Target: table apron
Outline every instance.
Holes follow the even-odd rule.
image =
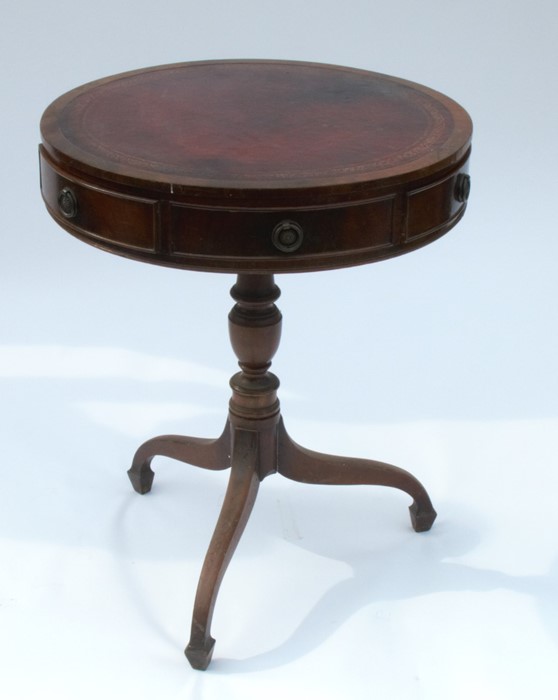
[[[330,269],[380,260],[404,253],[428,243],[454,226],[464,213],[466,204],[458,196],[458,181],[467,171],[468,159],[437,179],[411,188],[402,186],[363,201],[301,207],[255,208],[204,206],[164,198],[158,193],[147,196],[143,191],[133,194],[126,190],[91,181],[56,164],[41,147],[40,156],[42,194],[50,215],[65,229],[90,244],[130,258],[180,268],[229,272],[290,272]],[[291,226],[299,238],[291,248],[280,246],[274,233],[280,226],[284,231]],[[69,212],[61,203],[65,193],[76,203]]]

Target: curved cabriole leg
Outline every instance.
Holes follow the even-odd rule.
[[[223,505],[203,566],[198,585],[194,607],[190,641],[184,653],[194,669],[205,670],[211,661],[215,640],[211,637],[210,630],[215,602],[222,579],[246,525],[256,498],[259,484],[258,465],[258,432],[235,428],[233,439],[233,449],[231,461],[231,474]]]
[[[290,438],[281,422],[278,428],[278,472],[287,478],[304,483],[340,485],[355,485],[360,484],[379,485],[397,488],[406,492],[414,499],[410,511],[413,528],[418,532],[428,531],[437,516],[427,492],[419,481],[407,471],[385,463],[371,460],[327,455],[308,450],[298,445]]]
[[[152,460],[155,456],[163,456],[175,459],[196,466],[213,470],[221,470],[230,467],[230,429],[228,421],[222,434],[218,439],[210,439],[170,435],[155,437],[142,444],[136,451],[131,468],[127,472],[134,489],[142,495],[151,491],[154,475],[150,465]]]

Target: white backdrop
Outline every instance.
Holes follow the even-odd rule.
[[[236,0],[77,3],[19,0],[2,8],[0,51],[2,74],[1,144],[0,369],[0,692],[5,698],[121,699],[305,697],[451,700],[554,699],[558,692],[557,350],[556,119],[557,12],[551,0],[390,1],[381,8],[369,0]],[[39,195],[37,157],[41,111],[58,95],[89,80],[126,70],[169,62],[226,57],[285,58],[342,64],[401,76],[449,94],[471,112],[475,126],[471,201],[464,221],[443,239],[415,253],[380,264],[333,272],[279,277],[285,334],[273,367],[282,380],[281,399],[287,427],[297,441],[317,450],[383,459],[413,471],[428,487],[440,517],[429,534],[415,535],[409,525],[406,495],[386,489],[309,487],[273,477],[263,483],[253,515],[223,583],[214,621],[215,660],[207,673],[193,672],[182,657],[198,575],[228,477],[159,459],[154,491],[143,499],[131,491],[125,472],[135,449],[146,437],[169,432],[215,436],[225,420],[229,377],[236,369],[225,326],[232,276],[184,272],[144,265],[102,253],[73,239],[50,221]]]

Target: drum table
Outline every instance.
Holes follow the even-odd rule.
[[[414,250],[443,235],[463,217],[470,186],[467,172],[472,130],[470,118],[456,102],[428,88],[396,78],[351,68],[297,62],[232,60],[188,63],[155,67],[106,78],[75,89],[53,101],[42,116],[40,158],[42,194],[50,215],[67,231],[98,248],[141,261],[191,270],[237,274],[231,293],[235,303],[229,316],[230,339],[241,370],[231,378],[232,396],[224,432],[217,440],[169,435],[152,438],[138,448],[128,473],[135,491],[145,495],[151,488],[154,474],[150,466],[153,456],[162,455],[210,470],[231,468],[229,485],[203,567],[195,601],[190,641],[185,652],[193,668],[207,669],[215,643],[209,630],[219,586],[251,511],[261,480],[275,472],[304,483],[384,485],[400,489],[412,496],[411,519],[415,531],[428,531],[437,515],[424,488],[414,476],[399,468],[376,461],[323,455],[293,443],[285,429],[277,401],[278,378],[268,370],[280,339],[281,315],[275,303],[280,293],[273,274],[318,271],[374,262]]]

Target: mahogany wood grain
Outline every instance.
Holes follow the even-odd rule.
[[[42,193],[50,213],[62,227],[93,245],[139,260],[181,268],[235,272],[286,272],[327,269],[376,261],[413,250],[444,234],[462,217],[465,207],[459,184],[467,172],[472,128],[468,114],[451,99],[425,87],[396,78],[340,66],[278,61],[212,61],[157,67],[106,78],[78,88],[58,98],[43,114],[41,154]],[[272,232],[284,221],[295,221],[303,232],[299,248],[289,252],[276,248]],[[67,188],[77,200],[73,217],[60,211],[59,193]]]
[[[199,580],[186,656],[194,668],[207,669],[214,649],[211,624],[218,590],[253,507],[260,481],[276,472],[296,481],[327,485],[355,484],[382,485],[400,489],[412,496],[411,521],[415,531],[428,531],[437,516],[425,488],[410,472],[382,462],[320,454],[295,444],[285,430],[277,396],[279,381],[269,370],[281,336],[281,314],[276,305],[280,292],[273,274],[331,269],[381,260],[422,247],[450,230],[465,213],[470,184],[468,173],[472,128],[470,117],[458,104],[440,93],[405,80],[351,68],[298,62],[237,60],[199,62],[149,68],[99,80],[66,93],[47,108],[41,122],[40,166],[42,195],[49,213],[65,230],[96,247],[137,260],[181,268],[238,274],[231,293],[235,303],[229,315],[229,336],[241,370],[231,378],[232,395],[224,432],[215,440],[164,434],[140,445],[128,473],[135,491],[146,495],[153,485],[152,461],[158,454],[211,470],[231,468],[229,486]]]

